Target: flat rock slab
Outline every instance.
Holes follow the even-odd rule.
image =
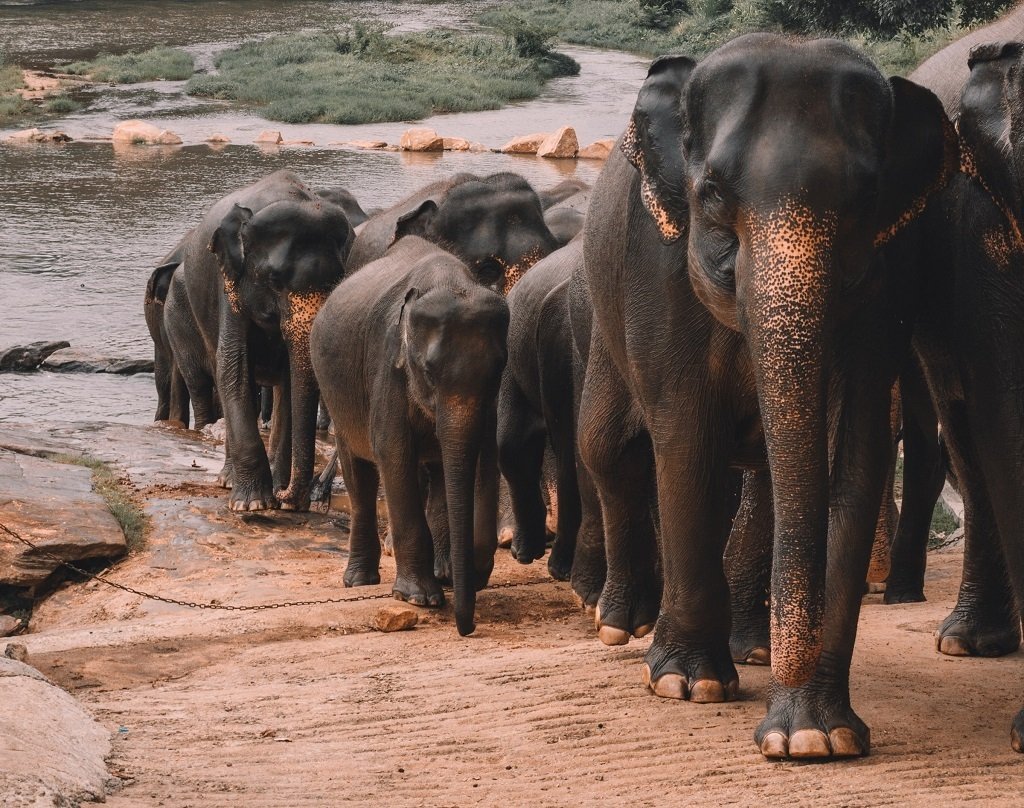
[[[34,668],[17,661],[0,657],[0,701],[4,706],[0,718],[0,804],[13,807],[76,806],[83,802],[103,802],[111,780],[104,763],[111,751],[109,733],[69,694],[52,684]]]
[[[50,553],[68,561],[97,558],[113,558],[123,554],[126,548],[123,532],[102,498],[93,491],[91,469],[8,451],[0,450],[0,522]],[[57,561],[42,557],[32,549],[5,536],[0,543],[0,584],[24,587],[34,586],[46,580],[59,565]]]
[[[16,346],[0,351],[0,371],[28,371],[37,369],[50,355],[58,351],[69,347],[70,343],[66,341],[41,341],[22,346]]]

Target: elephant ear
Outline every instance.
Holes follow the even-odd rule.
[[[685,234],[689,216],[685,164],[682,152],[683,123],[682,96],[683,89],[695,65],[694,60],[684,56],[666,56],[658,59],[652,64],[640,91],[628,126],[620,145],[621,151],[640,174],[642,202],[655,223],[664,243],[671,244]]]
[[[894,77],[890,79],[893,98],[893,111],[886,144],[886,156],[879,192],[875,245],[880,246],[888,242],[923,212],[931,196],[944,188],[957,171],[959,164],[959,150],[956,132],[937,97],[929,90],[902,78]]]
[[[433,199],[427,199],[415,209],[402,215],[396,223],[392,244],[405,236],[410,235],[424,237],[435,219],[438,212],[438,205]]]
[[[181,262],[179,257],[157,266],[148,280],[145,292],[145,304],[164,303],[169,290],[170,282],[174,272]]]
[[[222,273],[228,281],[237,281],[242,274],[244,266],[244,249],[243,240],[245,228],[254,215],[252,210],[236,203],[222,220],[212,236],[208,249],[216,255]]]
[[[1018,249],[1024,249],[1020,219],[1024,197],[1020,184],[1021,173],[1018,169],[1018,144],[1024,136],[1021,101],[1021,69],[1024,44],[1017,42],[1006,42],[980,45],[971,50],[968,63],[971,72],[962,97],[959,124],[963,154],[962,170],[980,183],[1006,218]]]
[[[406,308],[408,304],[421,296],[420,290],[416,287],[410,287],[405,294],[395,325],[391,330],[391,337],[389,341],[391,345],[391,352],[394,357],[394,368],[399,369],[405,367],[408,341],[407,334],[407,325]]]

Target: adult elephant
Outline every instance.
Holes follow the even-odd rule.
[[[393,536],[397,572],[393,590],[396,597],[422,606],[440,606],[444,600],[436,561],[449,553],[458,631],[464,636],[474,630],[475,591],[485,586],[492,568],[497,536],[497,476],[495,440],[496,398],[505,363],[508,308],[502,296],[478,284],[468,268],[451,254],[418,237],[406,237],[380,259],[353,274],[335,290],[316,319],[311,335],[312,359],[335,429],[339,456],[353,507],[349,561],[343,582],[349,586],[379,583],[380,546],[376,513],[378,485],[383,482]],[[419,471],[427,469],[433,506],[424,514]]]
[[[938,409],[949,458],[964,500],[966,541],[963,578],[956,608],[940,627],[937,644],[943,652],[967,650],[980,655],[996,655],[1016,649],[1020,642],[1020,610],[1024,600],[1024,478],[1024,402],[1019,394],[1024,382],[1024,79],[1024,42],[983,44],[970,51],[970,74],[961,103],[958,128],[962,141],[962,170],[917,226],[921,234],[920,261],[927,270],[923,312],[914,343]],[[1014,750],[1024,753],[1024,713],[1021,709],[1010,728]]]
[[[559,244],[563,246],[569,243],[583,228],[587,209],[590,199],[590,188],[584,188],[571,196],[546,209],[544,215],[545,222]]]
[[[313,320],[329,293],[341,281],[354,234],[343,210],[314,193],[292,172],[279,171],[218,201],[186,239],[179,271],[182,321],[174,325],[186,330],[192,326],[201,336],[206,354],[206,370],[215,373],[216,387],[227,425],[226,464],[222,479],[231,485],[230,509],[248,511],[278,507],[299,510],[308,509],[314,454],[315,426],[319,393],[309,357],[309,333]],[[279,388],[278,422],[272,443],[273,470],[258,431],[255,393],[260,384]],[[180,291],[172,281],[170,296]]]
[[[166,255],[151,274],[146,286],[144,300],[144,316],[154,347],[154,371],[158,401],[154,421],[170,420],[179,422],[188,427],[190,420],[188,389],[174,358],[164,319],[165,305],[174,272],[181,263],[184,246],[190,234],[186,236]]]
[[[585,228],[584,266],[572,282],[585,286],[594,308],[589,343],[578,347],[587,366],[577,427],[581,454],[600,495],[609,572],[598,606],[601,623],[639,635],[655,622],[654,639],[646,656],[645,679],[657,695],[714,703],[736,695],[738,682],[729,647],[729,594],[721,558],[728,530],[729,466],[767,455],[774,511],[771,623],[772,673],[767,715],[755,736],[766,757],[834,757],[867,754],[870,732],[850,706],[848,679],[859,609],[889,453],[890,390],[908,345],[913,281],[881,255],[956,168],[956,137],[934,94],[898,78],[887,81],[863,55],[837,40],[800,41],[753,33],[719,48],[698,65],[683,56],[656,60],[639,94],[630,123],[595,186]],[[659,527],[664,593],[658,603],[656,523]]]
[[[389,209],[370,218],[363,226],[354,244],[351,257],[351,269],[355,270],[383,256],[391,245],[406,235],[415,235],[442,247],[463,261],[482,285],[507,292],[532,265],[559,246],[546,224],[537,194],[525,179],[513,173],[500,173],[481,178],[468,174],[458,174],[448,180],[429,185]]]

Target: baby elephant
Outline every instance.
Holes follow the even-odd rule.
[[[311,335],[311,359],[325,403],[334,422],[343,474],[352,502],[350,557],[344,580],[347,586],[379,583],[380,544],[377,529],[376,499],[379,481],[383,480],[394,544],[397,573],[393,590],[396,597],[424,607],[443,604],[440,578],[452,577],[457,628],[464,637],[474,630],[475,591],[485,586],[493,567],[497,523],[496,398],[507,355],[508,308],[503,297],[479,284],[462,261],[422,238],[407,235],[380,258],[356,272],[335,289],[316,318]],[[425,467],[431,489],[429,513],[425,513],[419,468]]]

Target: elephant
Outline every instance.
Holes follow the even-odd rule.
[[[380,553],[376,509],[378,482],[383,481],[394,545],[397,572],[393,590],[396,598],[422,606],[440,606],[444,598],[438,578],[449,572],[436,564],[449,553],[457,630],[463,636],[474,632],[475,591],[485,586],[493,567],[497,536],[496,396],[507,357],[508,306],[501,295],[477,283],[469,268],[456,257],[421,237],[407,236],[393,246],[384,257],[363,267],[340,284],[317,315],[311,334],[312,363],[335,428],[338,455],[352,503],[350,554],[344,580],[346,587],[378,583]],[[425,515],[420,486],[420,467],[426,467],[431,490]]]
[[[604,582],[605,563],[603,537],[599,530],[583,534],[590,542],[577,549],[577,538],[582,518],[577,471],[572,341],[567,292],[573,268],[582,262],[583,246],[581,237],[538,262],[507,296],[510,313],[507,364],[498,399],[498,465],[508,485],[514,520],[512,554],[524,565],[545,555],[547,507],[542,496],[546,445],[552,453],[557,507],[556,538],[547,564],[553,578],[573,581],[573,589],[592,605]]]
[[[528,182],[516,174],[499,173],[482,178],[467,174],[458,174],[448,180],[431,184],[385,211],[370,218],[362,227],[353,247],[350,260],[352,272],[384,255],[391,244],[406,235],[416,235],[441,246],[467,264],[480,283],[507,293],[519,278],[537,261],[559,246],[545,223],[540,201]]]
[[[320,197],[340,207],[345,213],[350,225],[355,228],[367,221],[369,216],[363,209],[354,195],[344,187],[335,187],[316,191]]]
[[[154,344],[154,368],[158,402],[154,420],[159,421],[171,420],[181,422],[186,428],[190,421],[189,407],[190,403],[187,387],[174,359],[164,319],[165,304],[175,270],[180,265],[183,246],[190,235],[186,236],[166,255],[151,274],[146,286],[144,300],[144,314],[147,327]]]
[[[563,246],[569,243],[583,228],[586,212],[590,199],[590,190],[587,188],[546,209],[544,216],[545,222],[559,244]]]
[[[319,392],[309,359],[309,331],[317,311],[343,276],[354,235],[343,210],[310,190],[293,172],[278,171],[218,201],[184,240],[181,268],[174,272],[165,308],[165,322],[177,363],[188,383],[194,406],[215,388],[226,422],[226,464],[220,480],[231,487],[229,507],[237,512],[279,507],[290,510],[307,510],[314,458],[314,438]],[[260,384],[275,387],[274,423],[271,438],[272,469],[257,426],[257,399]],[[191,355],[201,340],[201,366],[193,364]]]
[[[928,274],[913,348],[922,364],[943,431],[944,444],[964,502],[965,551],[963,576],[956,607],[939,628],[936,645],[945,653],[996,656],[1015,650],[1021,642],[1021,608],[1024,603],[1024,502],[1020,496],[1024,483],[1024,405],[1019,394],[1024,381],[1024,279],[1024,167],[1024,42],[1001,42],[976,45],[969,53],[968,75],[959,110],[958,129],[961,140],[961,171],[915,226],[920,238],[918,258]],[[1024,708],[1011,724],[1011,745],[1017,752],[1024,752]]]
[[[589,296],[593,323],[579,331],[572,311],[575,346],[585,367],[577,427],[579,452],[599,495],[609,569],[597,609],[600,625],[637,636],[654,629],[642,676],[656,696],[716,703],[735,696],[739,682],[730,651],[729,593],[721,559],[729,530],[730,475],[734,466],[770,472],[773,518],[770,624],[772,677],[766,715],[754,737],[765,757],[829,758],[867,754],[870,731],[850,705],[848,680],[857,620],[890,450],[890,394],[902,357],[909,353],[916,276],[890,261],[910,225],[957,168],[956,135],[934,94],[900,78],[886,80],[869,60],[844,42],[749,34],[730,41],[696,64],[687,57],[663,57],[652,64],[626,129],[595,184],[584,230],[584,262],[571,281],[571,306]]]
[[[552,187],[539,192],[538,194],[542,207],[545,212],[554,207],[591,189],[590,183],[574,178],[564,180]]]

